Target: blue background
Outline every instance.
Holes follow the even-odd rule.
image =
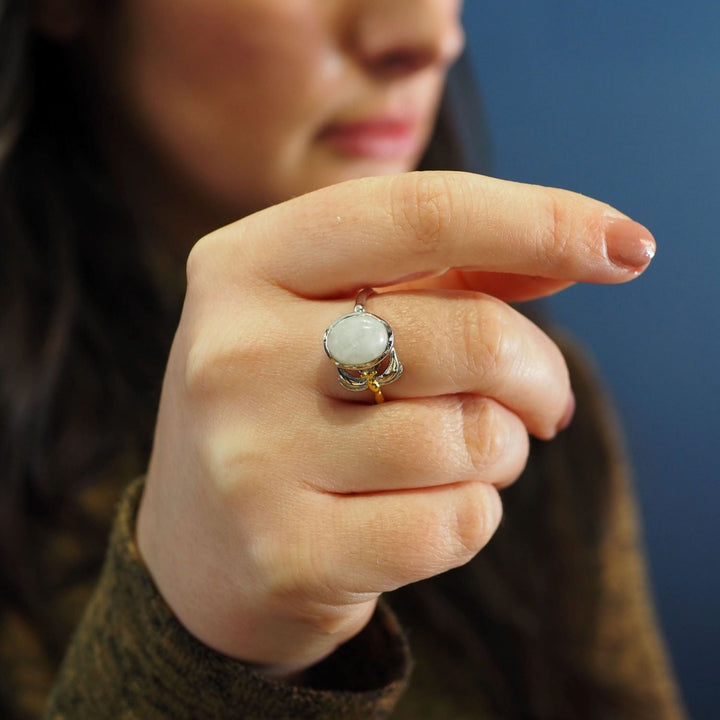
[[[554,317],[592,350],[599,362],[624,423],[635,469],[652,581],[660,615],[687,706],[695,720],[720,718],[720,575],[718,557],[720,494],[720,339],[720,246],[718,228],[720,197],[720,2],[706,0],[603,3],[513,0],[495,4],[467,0],[465,14],[469,48],[488,114],[495,176],[568,188],[603,199],[650,227],[658,242],[658,253],[649,271],[640,280],[620,287],[582,286],[566,291],[550,302]]]

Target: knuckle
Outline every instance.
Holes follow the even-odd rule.
[[[204,287],[211,282],[210,275],[210,269],[212,266],[212,259],[215,255],[212,248],[215,241],[215,234],[210,234],[203,237],[194,244],[190,250],[186,262],[186,276],[188,292],[195,291],[200,288]]]
[[[186,354],[184,378],[184,387],[188,397],[201,399],[206,396],[216,381],[218,370],[218,352],[210,346],[208,339],[204,334],[193,341]]]
[[[470,492],[465,495],[462,502],[456,503],[452,527],[455,554],[461,564],[468,561],[478,553],[489,541],[496,530],[502,513],[502,508],[497,490],[489,485],[478,482],[467,485]]]
[[[203,241],[201,240],[193,245],[188,255],[186,262],[186,277],[188,288],[193,288],[200,284],[203,273],[204,266],[203,255]]]
[[[241,220],[202,237],[190,248],[185,264],[187,290],[186,295],[195,302],[204,301],[217,296],[218,290],[231,281],[237,290],[264,283],[265,279],[259,275],[260,266],[252,251],[256,244],[251,242],[252,232],[248,229],[246,220]]]
[[[539,224],[536,240],[537,259],[543,265],[551,264],[555,265],[567,255],[569,247],[576,231],[572,209],[557,193],[547,189],[543,196],[542,207],[542,220]]]
[[[417,172],[404,175],[395,179],[391,186],[391,211],[394,224],[405,230],[414,253],[433,254],[444,244],[445,229],[452,215],[452,190],[448,176],[442,173]]]
[[[489,400],[482,400],[478,405],[477,401],[470,399],[464,403],[464,438],[468,456],[475,471],[481,475],[503,458],[507,449],[509,439],[507,425],[503,423],[495,403]]]
[[[264,356],[263,344],[260,338],[254,339],[244,333],[242,342],[230,343],[221,335],[214,335],[209,332],[200,333],[191,343],[186,353],[184,373],[185,392],[189,397],[199,400],[216,397],[218,393],[227,393],[230,388],[243,387],[253,367],[258,367]]]
[[[500,301],[489,298],[481,303],[474,303],[469,311],[465,310],[462,324],[462,360],[465,364],[462,370],[481,377],[500,377],[507,362],[513,359],[515,349],[511,334],[507,327],[507,318]]]
[[[206,370],[209,364],[210,366],[209,349],[204,341],[204,336],[192,342],[186,354],[185,360],[184,377],[184,387],[188,396],[202,396],[206,381]]]
[[[200,468],[213,496],[221,499],[226,509],[234,508],[241,515],[247,512],[252,506],[258,485],[257,477],[265,477],[266,473],[262,459],[264,454],[262,446],[257,435],[250,424],[234,422],[214,429],[211,422],[210,429],[196,435],[193,441],[195,464]]]

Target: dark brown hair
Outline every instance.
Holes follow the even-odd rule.
[[[66,48],[28,32],[27,3],[11,0],[0,19],[0,136],[6,148],[0,166],[0,477],[0,602],[13,602],[41,621],[45,612],[37,591],[43,579],[35,574],[33,526],[51,527],[60,518],[71,523],[77,492],[93,481],[121,449],[138,446],[148,451],[164,358],[172,336],[171,318],[146,272],[139,235],[103,167],[95,143],[91,90]]]

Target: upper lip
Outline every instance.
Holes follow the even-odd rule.
[[[320,134],[325,135],[337,132],[363,132],[383,134],[388,133],[408,132],[420,125],[417,115],[394,113],[377,113],[379,114],[366,115],[344,118],[331,122],[322,129]]]

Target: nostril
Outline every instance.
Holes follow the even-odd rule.
[[[396,48],[375,58],[373,62],[374,70],[378,73],[387,76],[397,76],[412,73],[432,64],[434,57],[433,53],[429,51],[411,48]]]

